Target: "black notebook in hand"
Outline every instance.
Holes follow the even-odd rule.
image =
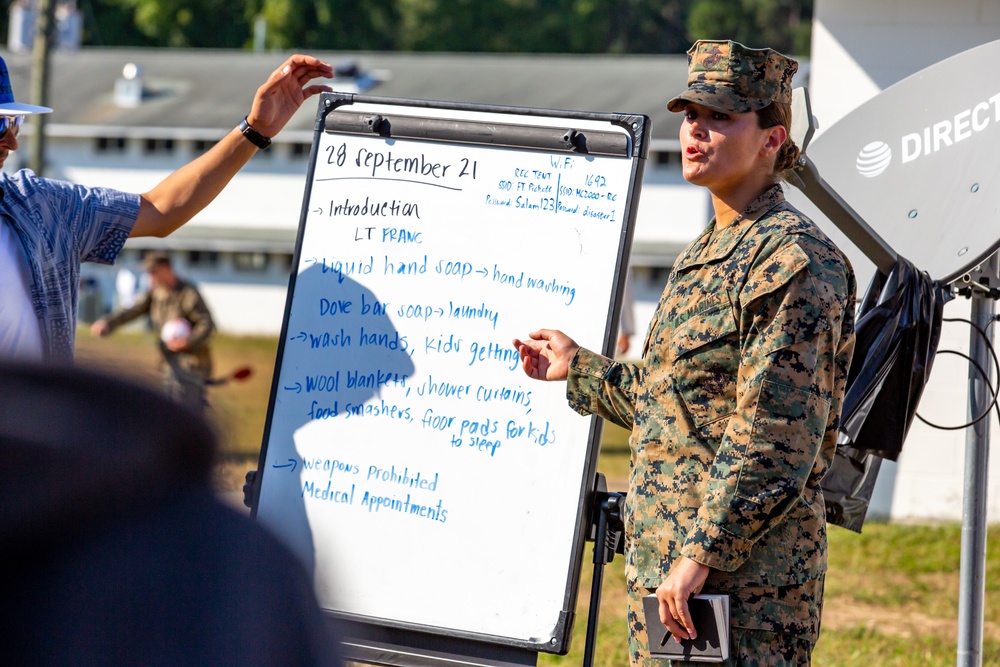
[[[644,613],[651,657],[666,659],[705,662],[724,662],[729,658],[730,648],[730,603],[728,595],[696,595],[689,599],[688,603],[696,635],[695,639],[674,638],[660,620],[659,613],[659,603],[655,595],[648,595],[643,598]]]

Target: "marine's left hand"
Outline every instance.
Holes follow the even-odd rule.
[[[306,85],[312,80],[318,78],[333,78],[333,70],[332,66],[312,56],[297,54],[290,57],[270,75],[268,79],[256,92],[248,118],[248,123],[258,132],[267,137],[273,137],[281,130],[306,99],[320,92],[333,90],[328,85]]]
[[[659,618],[674,636],[687,639],[694,639],[697,635],[691,617],[687,599],[701,591],[710,571],[709,567],[683,556],[681,556],[673,565],[667,577],[656,590],[656,595],[659,602]]]

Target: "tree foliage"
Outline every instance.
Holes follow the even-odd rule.
[[[808,54],[811,35],[812,0],[701,0],[692,4],[687,26],[687,36],[690,41],[701,39],[731,39],[752,47],[770,47],[787,54]]]
[[[336,50],[396,50],[400,21],[399,2],[394,0],[258,0],[246,3],[254,7],[251,15],[262,15],[267,21],[268,47],[281,49],[302,48]]]
[[[247,48],[254,43],[254,24],[262,17],[266,22],[266,47],[271,49],[563,53],[683,53],[696,38],[730,38],[752,46],[770,46],[786,53],[808,54],[813,0],[81,0],[87,43],[114,46],[153,46]]]
[[[242,47],[247,39],[247,3],[233,0],[89,0],[91,12],[85,12],[85,21],[96,21],[95,31],[106,45],[129,45],[207,48],[216,47]],[[130,17],[137,33],[120,35],[104,16],[106,10],[120,26],[122,17]],[[119,41],[121,37],[139,43],[123,44]]]

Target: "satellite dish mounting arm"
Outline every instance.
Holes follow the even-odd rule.
[[[801,156],[795,167],[784,173],[785,179],[804,193],[876,266],[880,273],[888,277],[897,260],[897,254],[821,176],[806,152],[816,128],[816,121],[811,112],[811,105],[807,88],[795,88],[792,97],[792,138],[801,149]]]
[[[883,275],[888,276],[897,260],[897,254],[860,216],[820,175],[815,165],[807,155],[801,155],[796,167],[785,174],[786,180],[801,190],[876,266]]]

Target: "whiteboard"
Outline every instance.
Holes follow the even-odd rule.
[[[589,518],[584,516],[596,466],[597,420],[580,417],[566,405],[565,384],[532,381],[523,374],[511,341],[541,327],[561,328],[589,349],[610,349],[645,152],[646,118],[453,105],[326,94],[321,100],[261,457],[255,514],[311,567],[320,604],[326,610],[381,625],[560,652],[567,649],[580,564]],[[623,147],[621,155],[582,153],[602,145]],[[398,132],[409,125],[419,138],[399,138]],[[572,135],[567,148],[557,138]]]

